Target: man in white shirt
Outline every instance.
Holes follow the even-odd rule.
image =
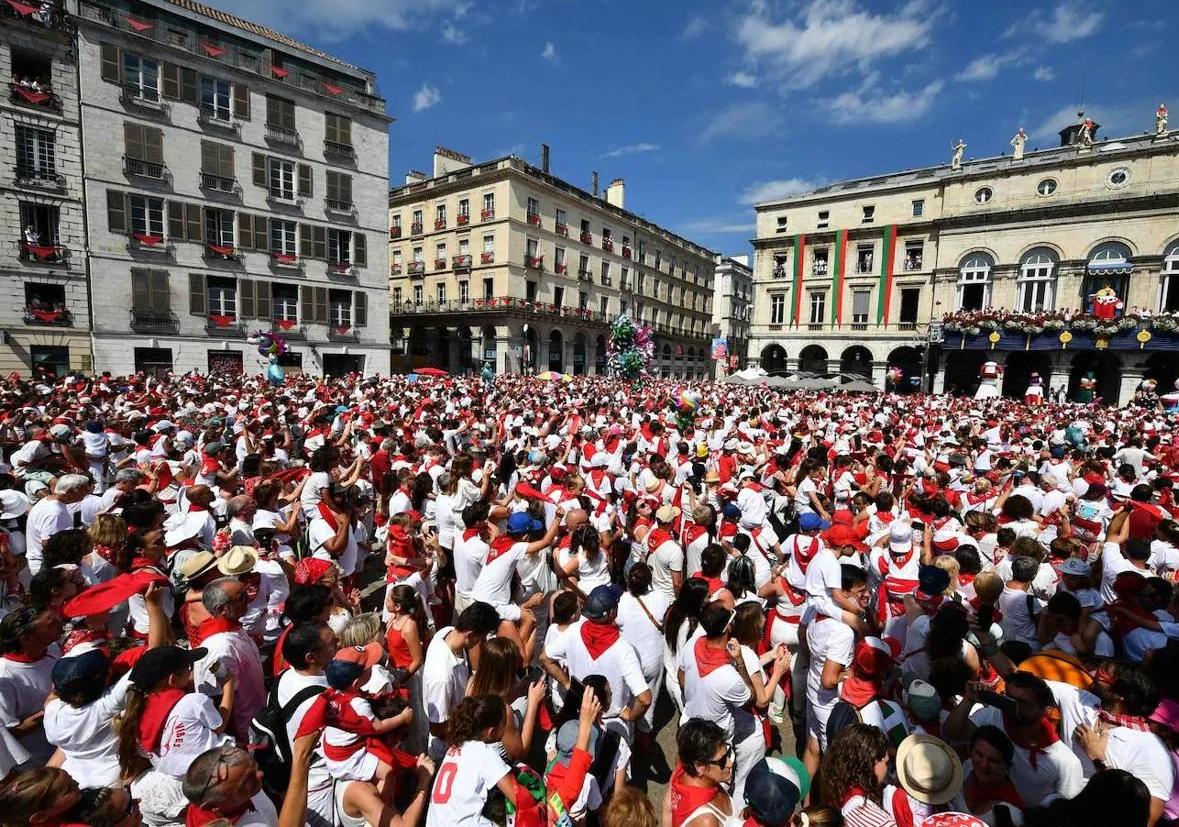
[[[488,538],[492,532],[487,523],[489,508],[487,501],[481,500],[463,509],[462,519],[466,528],[454,530],[452,541],[452,557],[456,574],[455,591],[455,617],[461,614],[473,601],[472,592],[490,550]]]
[[[282,656],[291,666],[282,672],[274,688],[279,706],[284,709],[298,698],[297,704],[286,719],[288,743],[293,744],[303,718],[315,700],[328,685],[323,671],[338,649],[338,638],[326,623],[308,622],[293,626],[284,638]],[[334,781],[322,760],[314,759],[308,775],[306,824],[310,827],[332,827],[336,823],[334,808]]]
[[[428,646],[422,670],[422,698],[429,724],[430,732],[428,754],[434,761],[439,761],[447,750],[446,725],[454,708],[465,695],[471,672],[468,654],[497,630],[500,620],[495,608],[485,603],[474,602],[459,615],[455,626],[439,629]]]
[[[352,519],[350,489],[335,485],[331,486],[331,500],[339,505],[340,510],[333,510],[325,500],[316,505],[308,530],[308,537],[312,556],[333,561],[340,567],[342,577],[349,577],[356,571],[359,551]]]
[[[26,541],[26,558],[30,575],[36,575],[42,565],[44,542],[54,534],[75,526],[68,507],[85,497],[89,489],[90,481],[88,477],[77,474],[67,474],[58,479],[53,493],[46,495],[33,505],[27,516]]]
[[[183,783],[183,792],[191,804],[187,814],[187,823],[202,825],[218,821],[226,821],[238,827],[272,826],[278,824],[278,812],[268,796],[263,792],[258,767],[248,751],[236,746],[224,746],[209,750],[195,759],[187,771]]]
[[[680,515],[680,508],[670,505],[663,505],[655,513],[656,525],[648,533],[645,539],[648,552],[647,561],[652,570],[652,587],[673,601],[683,581],[685,556],[683,550],[674,535],[673,524]]]
[[[211,619],[202,622],[198,630],[201,642],[207,653],[193,668],[194,688],[215,699],[222,694],[222,687],[217,678],[217,663],[223,665],[234,678],[234,696],[233,713],[228,730],[241,740],[247,736],[251,719],[265,706],[266,694],[260,653],[255,643],[241,627],[241,618],[245,615],[249,600],[245,586],[233,577],[222,577],[206,585],[202,594],[202,602]]]

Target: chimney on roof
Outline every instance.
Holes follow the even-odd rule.
[[[541,168],[543,173],[548,174],[550,171],[550,146],[542,142],[541,147]]]
[[[1069,125],[1059,131],[1061,142],[1061,147],[1065,147],[1077,145],[1081,142],[1081,131],[1086,119],[1085,113],[1082,109],[1077,112],[1077,122]],[[1097,141],[1097,133],[1101,125],[1092,121],[1090,137],[1093,142]]]
[[[606,191],[606,202],[621,209],[625,209],[625,188],[624,179],[617,178],[612,180]]]
[[[592,193],[594,197],[597,197],[599,193],[599,189],[598,172],[594,171],[592,174]]]
[[[427,180],[428,177],[426,173],[415,170],[411,170],[405,174],[405,184],[407,185],[421,182]]]
[[[436,146],[433,157],[433,177],[440,177],[469,167],[474,163],[471,157],[440,146]]]

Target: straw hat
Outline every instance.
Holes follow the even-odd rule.
[[[964,778],[963,766],[956,753],[942,740],[933,736],[918,733],[908,736],[898,748],[896,759],[896,770],[899,783],[909,795],[926,804],[939,805],[950,801],[961,790]]]
[[[253,571],[258,560],[256,551],[252,547],[239,545],[230,548],[218,561],[218,568],[222,575],[229,576],[243,575]]]

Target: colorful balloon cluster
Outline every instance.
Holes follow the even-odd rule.
[[[903,378],[903,370],[898,366],[893,365],[889,367],[886,373],[886,378],[891,385],[895,387],[899,385]]]
[[[697,391],[686,389],[678,394],[676,398],[676,421],[678,430],[682,433],[690,429],[694,424],[696,418],[697,410],[701,400],[701,394]]]
[[[250,336],[247,340],[250,344],[257,346],[259,354],[265,357],[283,355],[288,349],[283,336],[267,331],[258,331]]]
[[[650,326],[634,322],[627,314],[622,314],[612,323],[608,345],[609,364],[614,375],[627,379],[635,380],[645,373],[654,357],[655,345]]]

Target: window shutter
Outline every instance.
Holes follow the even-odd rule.
[[[125,153],[127,157],[137,160],[146,160],[145,153],[144,138],[143,134],[144,128],[139,124],[128,122],[124,122],[125,148]]]
[[[314,258],[327,260],[327,232],[325,227],[319,226],[312,226],[313,240]]]
[[[255,295],[255,303],[256,317],[260,320],[270,321],[272,317],[271,300],[271,283],[263,281],[254,281]]]
[[[112,44],[102,43],[101,48],[101,76],[103,80],[118,84],[121,80],[121,58],[119,48]]]
[[[299,224],[299,256],[305,258],[313,258],[312,230],[311,225],[303,224]]]
[[[185,236],[185,229],[184,212],[185,206],[182,202],[169,200],[167,205],[168,217],[168,234],[171,239],[182,240]]]
[[[256,314],[254,296],[255,282],[245,279],[239,279],[238,284],[239,306],[239,315],[243,318],[254,318]]]
[[[143,132],[145,159],[151,163],[163,164],[163,133],[161,129],[150,127],[144,127]]]
[[[315,309],[315,320],[321,323],[328,323],[328,288],[324,287],[314,287]]]
[[[267,219],[263,216],[254,216],[254,248],[259,251],[269,251],[269,236],[267,230]]]
[[[238,246],[243,249],[251,249],[253,245],[253,229],[252,225],[253,219],[252,215],[242,212],[239,216],[238,231],[239,237]]]
[[[234,115],[237,119],[244,120],[250,120],[250,97],[248,87],[241,83],[233,83],[233,97]]]
[[[211,175],[218,175],[218,158],[219,154],[217,144],[210,141],[201,140],[201,171],[206,174]]]
[[[132,295],[132,309],[139,311],[151,311],[150,300],[150,271],[132,268],[131,273]]]
[[[357,231],[352,233],[353,247],[353,254],[352,263],[357,266],[367,266],[366,236],[361,232]]]
[[[109,231],[113,233],[126,233],[128,229],[128,213],[125,193],[119,191],[107,190],[108,224]]]
[[[337,116],[329,112],[325,114],[325,140],[329,142],[337,142],[337,128],[336,126]]]
[[[180,68],[178,65],[164,62],[160,65],[161,74],[161,92],[162,96],[169,99],[178,100],[180,97]]]
[[[329,170],[326,171],[325,190],[325,197],[329,200],[339,200],[338,195],[339,174]]]
[[[298,164],[298,196],[310,198],[313,194],[313,184],[312,171],[310,165]]]
[[[191,315],[198,316],[203,316],[207,315],[207,310],[205,278],[203,274],[197,273],[189,273],[189,311]]]
[[[180,95],[182,100],[194,105],[199,105],[199,98],[197,74],[194,69],[186,68],[182,67],[180,71]]]
[[[150,309],[157,313],[166,313],[170,311],[170,296],[168,272],[164,270],[153,270],[148,272],[150,277]]]
[[[201,206],[197,204],[185,204],[186,220],[186,240],[191,241],[202,242],[204,239],[204,226],[202,218]]]
[[[314,288],[307,286],[299,286],[301,307],[300,312],[301,321],[308,323],[314,322]]]
[[[339,116],[337,130],[339,144],[351,145],[351,118],[344,116]]]
[[[229,145],[220,145],[219,160],[219,174],[225,178],[236,180],[234,157],[234,148]]]
[[[261,153],[253,153],[252,157],[253,177],[253,182],[256,186],[267,187],[267,169],[266,156]]]
[[[351,176],[343,174],[338,175],[338,199],[346,204],[352,203],[352,181]]]
[[[354,291],[354,326],[359,327],[363,327],[367,325],[367,294],[361,291]]]

